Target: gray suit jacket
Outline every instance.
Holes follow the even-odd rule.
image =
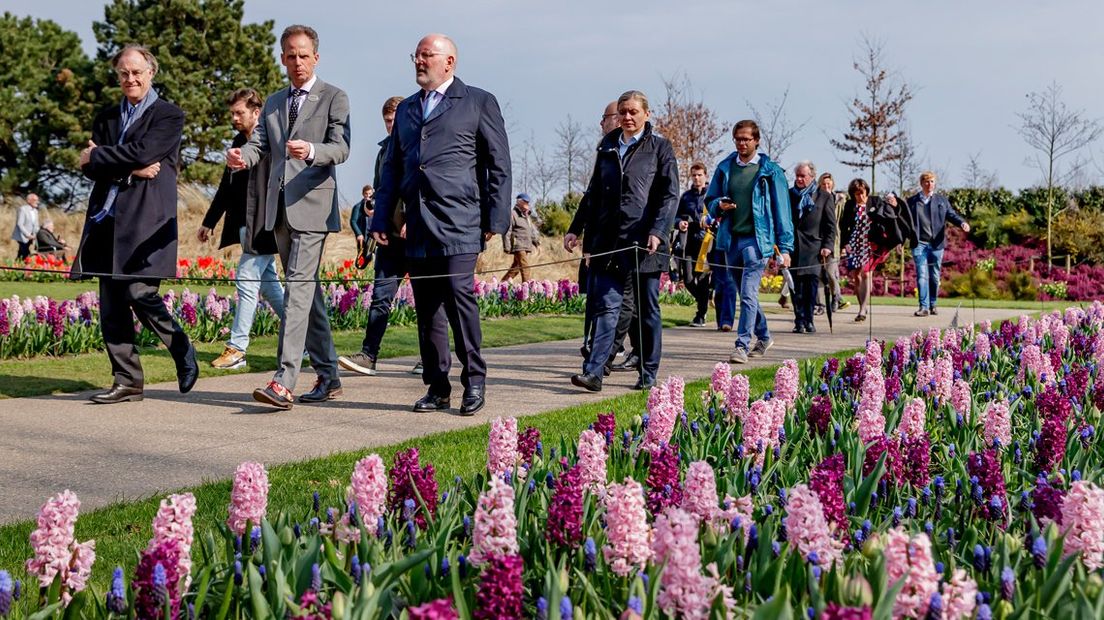
[[[336,166],[348,159],[350,139],[349,104],[345,91],[317,79],[298,113],[296,124],[289,135],[287,131],[289,88],[283,88],[267,98],[260,121],[250,140],[242,149],[242,158],[250,168],[257,164],[265,154],[271,154],[265,206],[265,230],[274,230],[276,222],[279,191],[283,187],[288,225],[294,230],[305,232],[337,232],[341,228],[336,180]],[[313,143],[314,160],[300,160],[289,157],[286,151],[287,142],[293,138]]]

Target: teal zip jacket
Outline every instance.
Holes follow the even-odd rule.
[[[794,245],[793,225],[788,192],[788,183],[783,170],[764,153],[759,153],[759,169],[753,185],[752,204],[756,240],[763,257],[771,257],[776,246],[781,253],[792,254]],[[733,152],[718,164],[705,196],[711,222],[719,220],[713,249],[728,251],[733,245],[729,214],[720,209],[720,198],[727,195],[729,183],[729,172],[739,154]]]

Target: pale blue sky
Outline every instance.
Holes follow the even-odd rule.
[[[1015,129],[1027,93],[1056,81],[1064,87],[1066,103],[1094,117],[1104,116],[1100,68],[1104,66],[1104,48],[1097,31],[1104,22],[1104,4],[1098,0],[1071,0],[1058,2],[933,0],[924,3],[858,0],[769,2],[736,0],[637,3],[569,0],[542,2],[497,0],[366,2],[311,1],[294,3],[247,0],[246,21],[275,20],[277,32],[294,21],[313,25],[321,35],[319,75],[349,92],[352,106],[353,146],[350,160],[338,169],[343,197],[355,200],[361,184],[368,182],[382,128],[378,110],[384,98],[416,91],[409,55],[423,33],[440,30],[456,39],[460,52],[457,76],[496,94],[505,108],[513,147],[518,150],[531,132],[537,144],[551,152],[556,124],[569,115],[595,128],[604,104],[628,88],[641,89],[656,101],[662,96],[661,76],[685,70],[699,94],[727,125],[748,115],[745,98],[760,106],[790,88],[790,118],[810,121],[784,156],[787,163],[808,158],[843,179],[855,174],[840,163],[827,138],[838,136],[847,124],[845,104],[863,85],[851,65],[862,31],[885,40],[887,63],[912,84],[916,93],[907,114],[924,160],[945,174],[944,185],[959,183],[969,154],[980,152],[983,166],[996,172],[1004,185],[1014,189],[1036,183],[1040,173],[1024,163],[1029,152]],[[6,0],[5,11],[54,20],[79,33],[89,54],[96,50],[90,23],[103,17],[103,4],[95,0]],[[1094,147],[1097,162],[1104,160],[1104,141]],[[1093,166],[1094,179],[1103,175]]]

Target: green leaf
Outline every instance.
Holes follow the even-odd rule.
[[[775,592],[770,600],[759,606],[752,617],[755,620],[793,620],[793,610],[790,601],[790,593],[788,585],[783,585],[780,589]]]

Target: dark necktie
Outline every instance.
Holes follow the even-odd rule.
[[[290,134],[296,122],[299,111],[299,98],[307,93],[308,91],[302,89],[292,88],[290,94],[289,114],[288,133]]]

